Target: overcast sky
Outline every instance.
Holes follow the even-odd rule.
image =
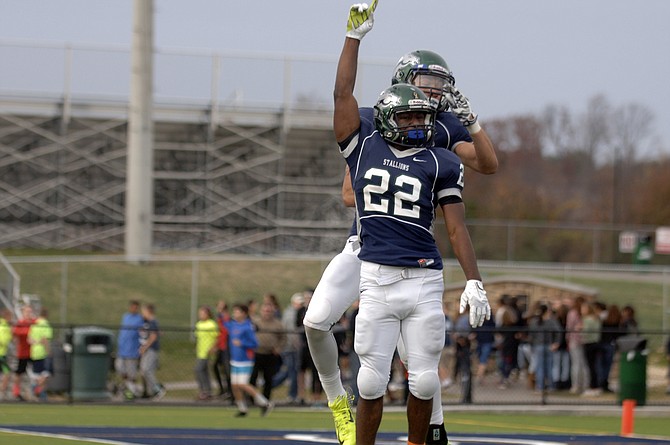
[[[588,98],[602,93],[614,106],[636,102],[647,107],[655,114],[653,129],[661,138],[666,154],[670,148],[670,0],[563,0],[551,1],[529,0],[419,0],[415,1],[379,0],[374,29],[363,41],[361,57],[388,62],[391,67],[403,53],[416,49],[431,49],[443,55],[454,72],[459,87],[468,96],[482,120],[540,111],[549,104],[565,105],[577,113],[584,111]],[[342,45],[349,1],[321,0],[155,0],[155,44],[158,49],[190,49],[219,52],[235,51],[337,57]],[[0,0],[0,42],[19,41],[130,46],[133,1],[126,0]],[[334,72],[321,77],[323,96],[330,99]],[[9,79],[1,74],[8,67],[6,59],[0,63],[0,89],[6,88]],[[375,94],[386,86],[390,73],[380,84]]]

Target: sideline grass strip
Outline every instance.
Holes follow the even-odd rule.
[[[309,430],[328,431],[333,428],[332,418],[328,409],[300,409],[276,408],[269,417],[261,418],[259,412],[252,410],[247,418],[234,418],[235,408],[225,407],[121,405],[64,405],[4,404],[0,416],[3,425],[109,426],[124,427],[149,427],[292,430]],[[455,433],[538,433],[561,434],[598,434],[617,435],[620,430],[620,419],[619,415],[605,416],[593,416],[581,414],[569,415],[561,413],[500,413],[460,412],[446,408],[445,413],[447,429]],[[667,416],[656,417],[635,415],[635,434],[670,437],[670,431],[667,426]],[[380,431],[403,432],[408,428],[404,411],[387,410],[384,415]]]

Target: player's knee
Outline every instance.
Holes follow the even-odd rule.
[[[317,304],[310,304],[307,311],[306,311],[303,323],[308,326],[318,326],[322,325],[327,322],[331,315],[331,303],[324,298],[319,299]]]
[[[357,382],[360,396],[367,400],[372,400],[383,396],[386,390],[387,380],[374,370],[369,368],[361,368],[358,375]]]
[[[410,374],[409,383],[409,389],[412,394],[419,399],[426,400],[432,398],[439,387],[439,378],[436,371],[424,371],[414,377]]]

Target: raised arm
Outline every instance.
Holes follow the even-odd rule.
[[[473,140],[472,143],[466,142],[458,144],[454,147],[454,151],[459,157],[464,165],[482,174],[493,174],[497,171],[498,165],[497,157],[491,141],[484,129],[480,127],[479,131],[470,134]]]
[[[342,196],[343,202],[346,207],[355,207],[355,200],[354,193],[351,181],[351,177],[349,171],[349,166],[347,165],[342,185]]]
[[[341,142],[353,134],[360,127],[360,120],[358,104],[353,94],[356,79],[360,41],[372,28],[374,21],[373,14],[378,0],[373,0],[372,4],[355,4],[350,8],[347,26],[347,33],[338,64],[334,90],[334,112],[333,123],[334,131],[337,142]]]

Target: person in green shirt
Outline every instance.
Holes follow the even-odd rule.
[[[196,365],[194,370],[199,389],[198,400],[207,400],[211,399],[211,385],[209,371],[209,360],[214,358],[218,348],[218,338],[220,333],[220,329],[217,323],[213,318],[211,309],[206,306],[201,306],[198,311],[199,320],[195,325],[196,349]]]
[[[11,373],[11,369],[8,362],[8,353],[9,347],[12,341],[12,333],[10,324],[12,320],[12,312],[5,308],[0,313],[0,395],[0,399],[4,398],[9,384]]]
[[[53,330],[47,319],[48,315],[47,309],[41,308],[40,315],[30,327],[28,334],[28,342],[30,345],[30,357],[32,364],[32,369],[35,376],[34,389],[35,396],[42,400],[46,400],[46,382],[51,374],[51,367],[48,359],[50,354],[50,343],[53,336]]]

